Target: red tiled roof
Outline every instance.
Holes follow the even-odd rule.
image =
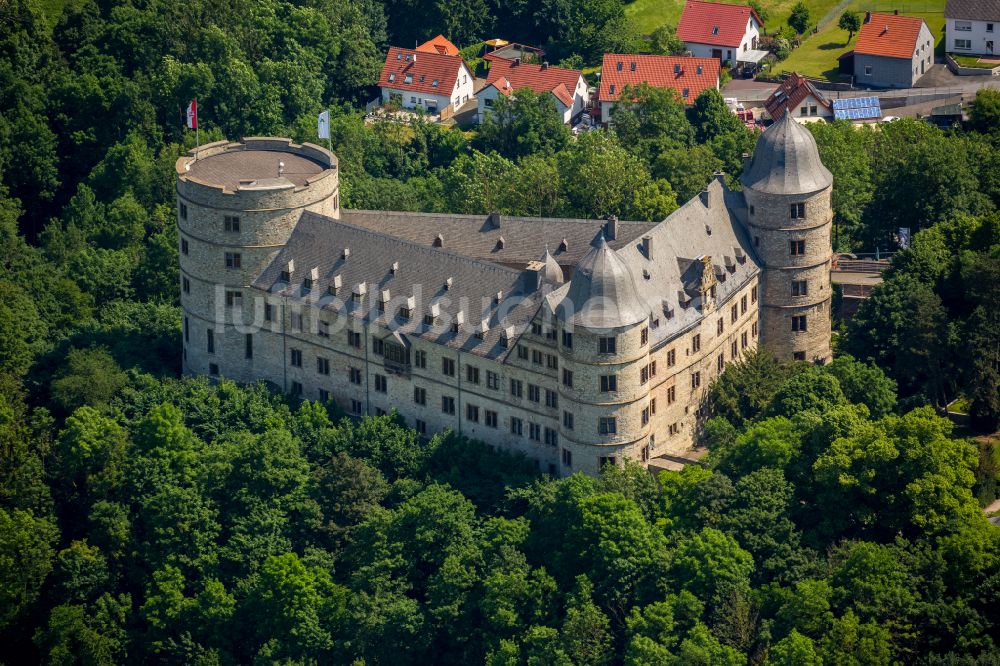
[[[763,22],[753,9],[747,6],[726,4],[696,0],[687,0],[677,27],[676,34],[682,41],[703,44],[732,47],[739,47],[746,32],[750,17],[754,16],[763,27]]]
[[[914,53],[921,28],[924,22],[922,18],[890,14],[873,13],[870,19],[863,24],[858,35],[854,51],[859,54],[911,59]]]
[[[765,108],[774,121],[779,121],[786,111],[786,109],[795,108],[805,99],[811,95],[816,99],[818,103],[829,109],[832,103],[821,93],[805,77],[793,72],[765,102]]]
[[[395,47],[390,47],[379,80],[378,86],[410,91],[435,94],[450,97],[454,89],[455,83],[464,63],[460,56],[452,56]]]
[[[512,61],[498,59],[493,61],[488,74],[488,81],[492,83],[502,78],[508,81],[512,89],[529,88],[538,93],[550,92],[567,106],[572,106],[574,95],[578,81],[582,74],[579,70],[574,70],[536,64],[516,64]]]
[[[720,65],[719,59],[673,56],[604,54],[598,99],[602,102],[610,102],[618,100],[625,86],[645,83],[658,88],[669,88],[675,90],[685,103],[690,104],[705,90],[718,88]],[[684,96],[685,89],[689,94]]]
[[[419,52],[438,53],[445,55],[450,55],[454,56],[459,55],[459,49],[449,40],[440,34],[418,46],[414,49]]]

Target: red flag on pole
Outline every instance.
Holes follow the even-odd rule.
[[[187,108],[186,117],[187,127],[191,129],[198,129],[197,108],[197,104],[196,100],[192,100]]]

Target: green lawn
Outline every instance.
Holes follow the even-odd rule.
[[[625,7],[626,14],[635,21],[641,33],[648,34],[666,22],[676,26],[684,5],[684,0],[635,0]],[[786,23],[792,8],[799,0],[764,0],[763,5],[770,14],[765,26],[768,33],[774,32],[776,28]],[[803,0],[810,11],[811,22],[815,23],[838,4],[838,0]],[[718,0],[730,4],[746,4],[746,0]]]
[[[832,20],[825,28],[809,38],[784,61],[774,65],[774,71],[795,71],[807,76],[835,81],[839,79],[838,66],[838,56],[853,48],[854,40],[848,43],[848,33],[838,28],[836,22]],[[935,38],[935,43],[940,44],[945,22],[943,11],[945,0],[862,0],[856,0],[849,5],[851,10],[862,14],[866,11],[877,11],[888,12],[898,8],[901,14],[920,16],[924,19]]]
[[[50,28],[54,28],[62,14],[64,7],[68,5],[78,5],[82,4],[82,0],[40,0],[39,5],[43,13]]]
[[[997,64],[994,62],[981,61],[978,56],[971,56],[954,53],[950,56],[955,60],[957,64],[963,67],[976,68],[991,68]]]

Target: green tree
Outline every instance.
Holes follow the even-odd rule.
[[[555,97],[549,93],[537,93],[527,87],[513,91],[512,96],[499,95],[480,126],[476,143],[478,148],[485,153],[494,151],[510,159],[514,159],[531,155],[547,155],[558,151],[567,145],[571,135],[568,126],[564,124],[556,106]]]
[[[817,653],[813,640],[798,633],[794,628],[790,634],[776,643],[771,649],[769,656],[769,663],[779,666],[822,666],[822,660]]]
[[[853,35],[859,31],[861,27],[861,21],[860,17],[857,13],[848,10],[842,13],[838,21],[838,27],[849,32],[848,42],[850,42],[853,37]]]
[[[52,568],[55,553],[53,547],[58,537],[58,528],[47,519],[34,516],[31,512],[16,509],[9,511],[0,507],[0,601],[0,627],[6,627],[37,600],[44,582]]]
[[[978,90],[970,109],[970,124],[972,128],[981,133],[995,132],[1000,125],[1000,91],[988,88]]]
[[[576,587],[567,604],[566,615],[560,634],[566,655],[576,664],[583,666],[598,666],[608,663],[611,655],[611,638],[609,620],[594,603],[591,598],[593,586],[585,576],[578,576]]]
[[[836,357],[824,370],[836,378],[846,398],[852,403],[865,405],[873,419],[878,419],[888,414],[894,409],[896,402],[896,383],[877,366],[862,363],[847,355],[841,355]]]
[[[706,599],[717,606],[732,593],[744,593],[750,590],[749,579],[754,567],[753,557],[740,547],[735,539],[714,528],[705,528],[689,539],[682,542],[673,556],[671,567],[671,578],[683,589],[689,590],[701,599]]]
[[[624,218],[634,203],[636,192],[649,182],[649,176],[642,162],[623,148],[614,135],[602,131],[584,133],[568,148],[560,153],[560,170],[566,189],[569,212],[582,217],[599,218],[614,215]]]
[[[767,411],[768,416],[781,416],[792,417],[805,411],[809,410],[822,413],[847,401],[835,375],[826,372],[815,366],[810,366],[791,377],[780,387],[773,397]]]
[[[684,51],[684,42],[677,37],[675,27],[669,24],[663,24],[654,30],[649,37],[649,42],[650,50],[653,54],[660,55],[681,55]]]
[[[794,29],[798,34],[804,34],[810,26],[810,13],[808,7],[802,2],[798,2],[792,9],[788,21],[788,25]]]

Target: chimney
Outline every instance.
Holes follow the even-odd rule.
[[[523,272],[523,285],[525,293],[532,293],[539,289],[543,281],[539,275],[544,268],[544,263],[540,261],[534,260],[527,263]]]
[[[398,272],[399,268],[399,262],[393,262],[390,269],[390,272],[394,275]]]
[[[742,155],[742,165],[744,172],[749,168],[751,160],[749,152],[743,152]]]
[[[897,16],[899,15],[899,11],[898,9],[894,9],[893,14]]]
[[[711,195],[710,191],[706,188],[699,193],[699,197],[703,204],[707,208],[711,208]]]
[[[541,64],[541,68],[542,70],[546,70],[549,66],[549,64],[547,61],[543,61]]]
[[[350,257],[350,248],[346,247],[343,250],[342,254],[342,258],[346,260]]]
[[[433,242],[433,246],[436,247],[443,247],[444,239],[442,234],[438,234],[435,238]]]
[[[866,11],[864,21],[865,25],[871,21],[872,13],[871,11]]]
[[[490,212],[487,218],[487,225],[486,225],[488,229],[496,229],[500,228],[501,224],[501,215],[498,211]]]
[[[617,235],[619,222],[617,216],[612,215],[607,218],[605,226],[605,236],[606,240],[617,240]]]
[[[642,250],[647,260],[651,259],[652,240],[651,236],[642,236]]]

